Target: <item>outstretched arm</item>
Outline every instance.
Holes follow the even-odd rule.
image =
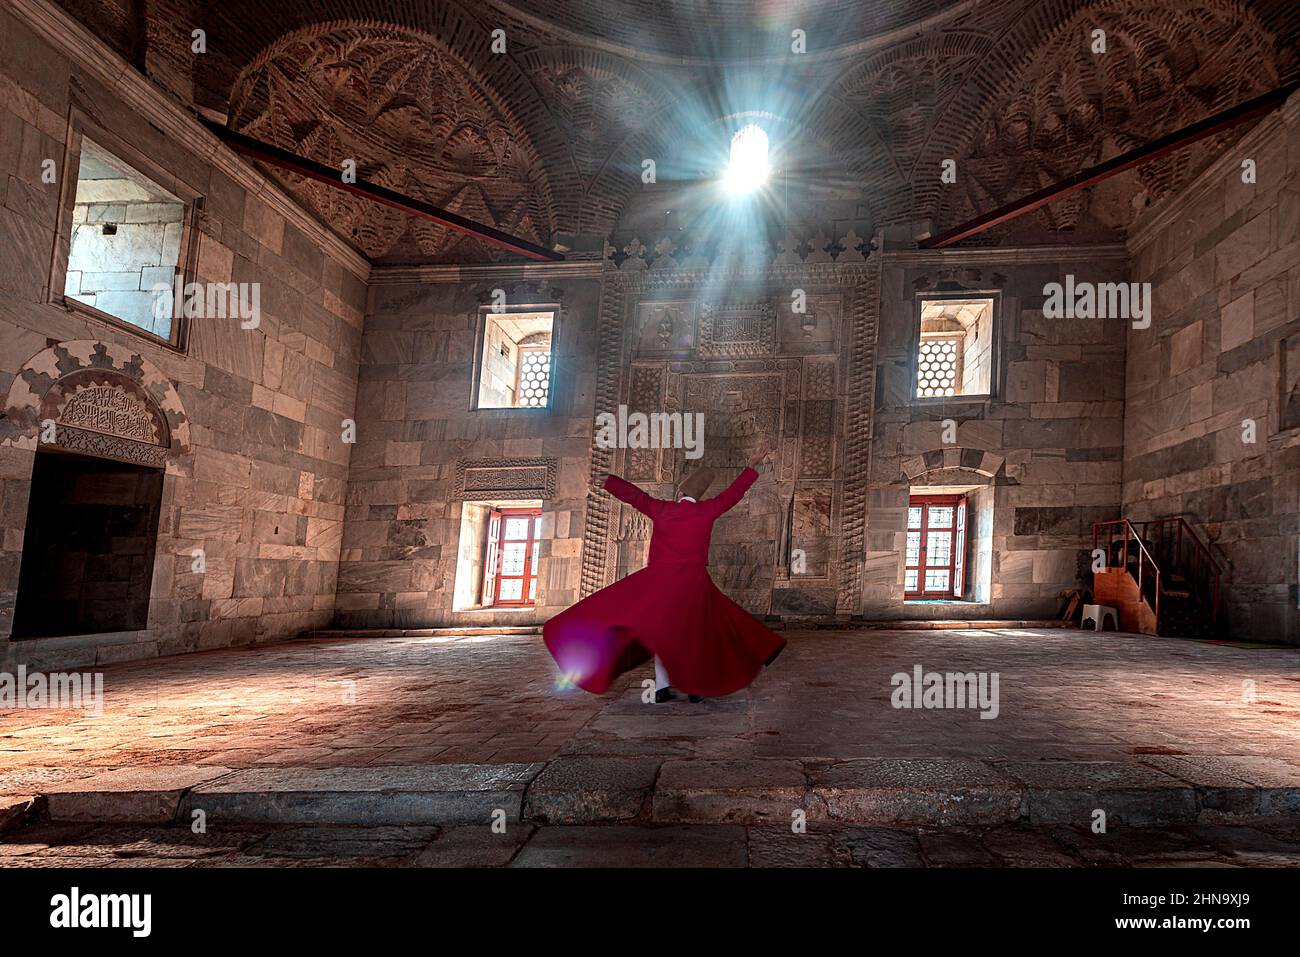
[[[598,478],[592,482],[594,488],[601,488],[644,514],[651,515],[653,509],[658,505],[659,501],[646,493],[636,486],[615,475],[608,475],[602,481]]]
[[[719,516],[738,504],[746,492],[759,477],[756,468],[766,460],[770,450],[765,439],[750,457],[749,464],[732,483],[729,487],[709,502],[713,509],[714,517]]]
[[[758,477],[757,471],[752,467],[746,467],[732,483],[720,494],[707,502],[715,517],[724,513],[739,503],[745,493]]]

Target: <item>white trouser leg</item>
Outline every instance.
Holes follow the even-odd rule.
[[[656,690],[661,690],[670,686],[670,682],[666,670],[657,654],[654,658],[654,662],[656,681]]]

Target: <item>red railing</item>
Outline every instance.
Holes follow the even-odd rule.
[[[1115,535],[1118,531],[1122,537],[1122,550],[1121,567],[1136,579],[1140,595],[1144,600],[1148,599],[1146,583],[1151,581],[1154,586],[1151,601],[1156,621],[1159,621],[1159,608],[1161,589],[1161,572],[1159,566],[1143,542],[1133,524],[1126,519],[1093,523],[1093,536],[1094,556],[1098,547],[1099,532],[1104,529],[1106,536],[1105,558],[1107,571],[1112,568]],[[1137,566],[1136,575],[1130,569],[1130,541],[1134,546],[1133,551]],[[1152,571],[1152,577],[1145,577],[1148,564]]]
[[[1105,529],[1107,563],[1109,567],[1112,560],[1114,538],[1117,531],[1124,535],[1123,567],[1128,570],[1130,538],[1139,551],[1137,581],[1142,592],[1144,568],[1148,561],[1155,573],[1154,609],[1158,620],[1161,589],[1161,569],[1181,572],[1191,585],[1202,602],[1208,606],[1211,620],[1217,623],[1220,600],[1222,569],[1188,522],[1180,515],[1142,522],[1131,522],[1125,519],[1094,523],[1093,532],[1094,550],[1098,547],[1099,533]]]
[[[1220,601],[1221,567],[1187,521],[1181,516],[1173,516],[1139,523],[1143,536],[1153,541],[1155,555],[1168,569],[1180,569],[1196,590],[1197,595],[1209,609],[1212,621],[1217,621]]]

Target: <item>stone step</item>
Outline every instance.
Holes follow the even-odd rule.
[[[335,630],[329,629],[307,631],[297,636],[299,640],[333,640],[342,638],[417,637],[521,636],[541,635],[541,625],[523,625],[519,626],[469,626],[426,628],[388,628]]]
[[[17,828],[35,809],[39,799],[33,795],[11,795],[9,796],[0,796],[0,835],[7,830]]]
[[[853,618],[846,621],[830,622],[808,622],[807,627],[824,628],[841,630],[958,630],[974,628],[983,629],[1065,628],[1077,627],[1076,623],[1057,619],[1042,620],[984,619],[915,619],[911,620],[889,619],[867,619]],[[786,620],[790,627],[806,627],[803,620]]]
[[[108,770],[86,777],[71,778],[49,784],[43,790],[50,820],[64,822],[121,823],[159,824],[173,821],[181,798],[189,791],[206,783],[234,773],[229,768],[193,765],[175,765],[144,768],[124,768]]]
[[[234,772],[198,786],[187,793],[179,804],[180,820],[191,820],[201,811],[208,821],[218,820],[273,824],[345,824],[444,825],[520,821],[525,787],[544,767],[543,763],[394,766],[320,769],[252,769]]]
[[[997,619],[916,619],[912,620],[841,618],[832,617],[776,616],[764,616],[764,624],[776,630],[953,630],[973,628],[1059,628],[1072,627],[1072,623],[1059,620]],[[495,635],[510,636],[541,635],[541,625],[516,626],[473,626],[426,628],[327,629],[307,631],[298,636],[298,640],[328,640],[351,637],[388,638],[450,637]]]
[[[46,793],[49,819],[57,822],[190,823],[201,813],[209,827],[217,822],[288,825],[464,825],[519,822],[568,825],[612,823],[790,825],[800,820],[883,826],[983,826],[1022,821],[1034,824],[1090,824],[1101,810],[1110,826],[1149,826],[1216,821],[1255,816],[1300,816],[1300,765],[1265,757],[1143,755],[1140,763],[1059,761],[997,762],[966,759],[865,759],[834,762],[786,759],[719,760],[572,755],[546,763],[433,765],[317,769],[174,767],[119,770],[51,786]]]

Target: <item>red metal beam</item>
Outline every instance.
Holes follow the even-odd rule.
[[[341,171],[229,129],[219,124],[204,119],[205,125],[234,151],[250,158],[291,171],[369,200],[434,222],[449,229],[480,239],[490,244],[537,260],[560,261],[565,258],[562,254],[490,226],[473,221],[455,213],[375,184],[359,180],[354,183],[343,182]]]
[[[1300,88],[1300,80],[1281,87],[1154,140],[1102,163],[1074,174],[1069,177],[919,243],[920,248],[940,248],[987,230],[1089,186],[1244,122],[1264,115],[1277,107]]]

